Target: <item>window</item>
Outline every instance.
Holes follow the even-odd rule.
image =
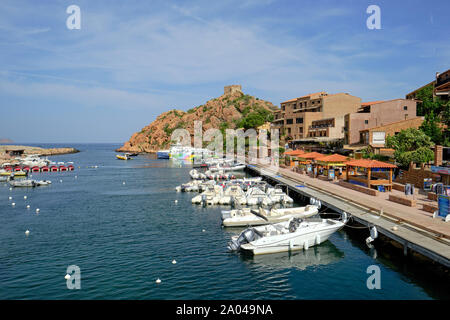
[[[368,120],[365,120],[365,124],[368,124]]]
[[[303,127],[299,127],[299,133],[303,133]]]
[[[408,107],[407,106],[403,106],[403,110],[408,110]]]
[[[296,123],[298,124],[302,124],[303,122],[303,118],[299,117],[301,118],[296,118]]]
[[[292,124],[293,124],[293,119],[287,119],[286,122],[287,125]]]

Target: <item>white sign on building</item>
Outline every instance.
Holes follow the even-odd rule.
[[[373,132],[372,135],[372,144],[380,144],[384,145],[385,143],[385,132]]]

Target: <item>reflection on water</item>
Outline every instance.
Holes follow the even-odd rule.
[[[310,267],[322,265],[328,265],[337,262],[344,258],[344,253],[340,250],[332,243],[329,240],[319,245],[312,247],[307,250],[303,250],[290,253],[289,252],[272,254],[251,256],[242,254],[241,256],[244,262],[252,265],[252,267],[263,267],[267,269],[277,270],[294,268],[300,270],[304,270]]]

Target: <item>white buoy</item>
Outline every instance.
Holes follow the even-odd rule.
[[[10,195],[9,200],[12,200],[12,197]]]
[[[27,196],[24,196],[25,201],[27,198]]]
[[[77,179],[77,176],[75,176],[75,179]]]
[[[123,186],[124,185],[127,183],[123,182]]]
[[[205,229],[202,229],[202,232],[205,232]]]
[[[38,207],[36,210],[36,213],[39,213],[40,211],[40,209]]]
[[[15,206],[15,203],[13,201],[12,206]]]
[[[178,203],[178,200],[173,201],[176,203]]]
[[[60,184],[61,183],[64,181],[60,180]]]
[[[158,278],[156,281],[157,284],[161,283],[161,280]]]
[[[28,206],[25,208],[30,209],[30,205],[26,205]]]
[[[304,250],[308,250],[309,246],[308,241],[305,241],[303,246]]]
[[[176,264],[177,262],[178,261],[174,260],[173,259],[172,264]]]
[[[25,233],[27,236],[31,233],[30,232],[29,230],[26,230]]]
[[[10,187],[9,190],[12,191],[12,187]]]
[[[68,280],[72,277],[68,274],[66,274],[64,278],[67,280]]]

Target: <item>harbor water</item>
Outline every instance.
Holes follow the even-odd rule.
[[[228,252],[226,246],[231,236],[243,229],[225,229],[221,227],[220,211],[230,207],[218,206],[205,208],[190,204],[195,193],[176,193],[175,187],[189,180],[190,167],[170,160],[157,160],[154,155],[141,155],[129,161],[116,160],[114,149],[120,145],[106,144],[70,145],[78,149],[80,153],[51,157],[51,161],[74,161],[74,172],[34,173],[32,179],[53,181],[50,186],[31,188],[10,188],[6,183],[0,183],[0,299],[450,299],[450,291],[447,284],[402,259],[390,257],[367,247],[365,243],[345,229],[333,234],[327,242],[306,251],[250,257]],[[79,266],[81,273],[81,290],[69,290],[66,285],[66,268],[71,265]],[[380,267],[381,288],[369,290],[367,286],[367,268],[372,265]]]

